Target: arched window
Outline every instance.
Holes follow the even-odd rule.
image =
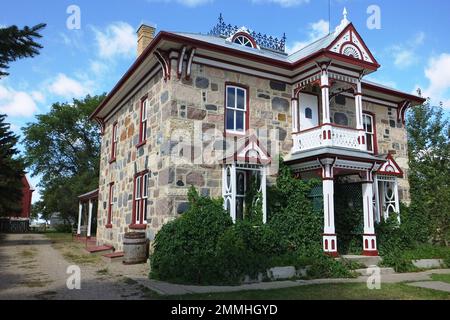
[[[246,36],[242,34],[238,34],[240,35],[236,35],[233,39],[233,42],[237,44],[252,48],[255,48],[254,42],[251,38]]]
[[[305,111],[305,118],[308,119],[313,119],[313,112],[311,108],[306,108]]]

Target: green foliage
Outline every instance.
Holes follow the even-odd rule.
[[[16,26],[12,26],[4,28],[0,27],[0,77],[8,75],[9,74],[3,70],[8,69],[9,63],[23,58],[32,57],[39,54],[39,50],[43,48],[40,44],[35,42],[35,38],[42,38],[40,32],[47,24],[39,24],[32,27],[25,26],[22,30]]]
[[[74,221],[78,211],[77,196],[98,188],[99,165],[100,159],[100,136],[97,124],[89,120],[90,115],[104,98],[104,95],[92,97],[88,95],[82,100],[73,100],[73,104],[65,103],[57,103],[53,104],[49,113],[37,116],[37,122],[28,124],[23,130],[25,137],[24,142],[26,163],[33,169],[33,175],[38,175],[42,177],[39,187],[41,187],[42,203],[37,206],[44,219],[55,212],[59,212],[65,221]]]
[[[300,267],[311,266],[311,277],[347,277],[352,276],[345,265],[323,254],[321,246],[322,215],[312,210],[311,200],[307,197],[316,182],[303,182],[294,178],[291,171],[282,165],[276,188],[271,188],[276,194],[280,212],[273,212],[269,224],[263,225],[260,218],[252,219],[252,215],[246,214],[244,220],[233,224],[229,215],[223,208],[222,199],[215,200],[199,196],[193,187],[189,193],[189,210],[177,219],[164,225],[156,236],[153,253],[151,257],[151,277],[162,280],[183,283],[210,284],[239,284],[246,275],[256,278],[259,273],[265,275],[267,269],[277,266],[293,266]]]
[[[281,238],[283,245],[287,247],[288,251],[302,252],[306,255],[310,250],[315,251],[316,247],[321,246],[321,237],[323,221],[323,216],[313,210],[311,199],[308,197],[311,191],[319,182],[315,180],[305,181],[294,178],[291,169],[280,160],[280,169],[276,185],[270,189],[271,197],[270,201],[274,202],[269,208],[269,212],[270,216],[269,225]]]
[[[16,147],[18,141],[18,137],[14,135],[10,128],[10,124],[5,123],[6,115],[0,115],[0,216],[4,216],[15,213],[21,212],[22,184],[21,179],[24,173],[24,167],[23,160],[19,157],[19,153]]]
[[[429,102],[414,108],[410,111],[407,124],[409,161],[409,180],[411,188],[411,204],[408,219],[410,230],[416,235],[416,239],[422,242],[430,241],[448,245],[450,232],[450,128],[449,121],[441,107],[432,107]]]
[[[72,231],[72,225],[68,224],[59,224],[55,226],[55,231],[59,233],[71,233]]]
[[[210,284],[222,279],[220,272],[221,268],[216,265],[216,248],[219,239],[232,224],[231,218],[223,208],[222,199],[211,199],[204,197],[200,197],[195,189],[191,188],[189,195],[190,208],[179,218],[163,226],[156,236],[153,255],[151,257],[151,277],[178,282]]]

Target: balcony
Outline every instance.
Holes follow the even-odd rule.
[[[361,138],[363,137],[364,131],[332,124],[326,124],[293,134],[293,148],[292,153],[297,153],[319,148],[332,147],[343,148],[358,151],[366,151],[366,145],[360,143]]]

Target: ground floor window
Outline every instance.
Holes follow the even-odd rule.
[[[381,222],[381,218],[386,219],[393,213],[399,214],[400,210],[398,188],[398,182],[397,177],[393,176],[381,175],[376,175],[374,180],[374,201],[375,217],[377,222]]]
[[[232,164],[224,166],[223,171],[223,189],[224,207],[230,214],[233,220],[234,221],[244,219],[246,215],[251,214],[253,208],[257,207],[257,206],[261,200],[262,204],[263,222],[265,223],[267,219],[266,212],[266,167],[258,165],[240,164]]]
[[[134,182],[134,194],[133,211],[134,223],[139,225],[140,224],[147,224],[147,215],[148,185],[148,172],[143,172],[136,175]]]

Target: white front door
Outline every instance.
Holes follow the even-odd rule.
[[[319,126],[318,102],[318,98],[316,95],[304,93],[300,93],[299,98],[299,109],[300,131],[307,130],[311,128]]]

